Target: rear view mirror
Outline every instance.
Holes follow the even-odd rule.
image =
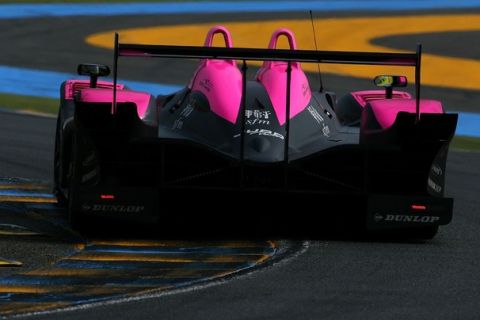
[[[77,71],[79,75],[86,75],[90,76],[94,75],[98,77],[108,76],[110,74],[110,70],[108,66],[104,65],[94,64],[82,64],[78,65]]]
[[[77,68],[77,73],[80,75],[85,75],[90,76],[90,86],[91,88],[95,88],[97,84],[97,81],[98,77],[108,76],[110,74],[110,70],[108,66],[104,65],[96,64],[80,64]]]
[[[374,84],[379,87],[406,87],[407,85],[407,77],[405,76],[382,75],[381,75],[374,77]]]
[[[381,75],[374,77],[374,83],[377,87],[381,87],[385,88],[386,92],[386,99],[391,99],[392,97],[393,88],[396,87],[406,87],[408,83],[407,78],[406,76],[383,75],[382,75]]]

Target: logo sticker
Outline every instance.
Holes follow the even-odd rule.
[[[411,215],[389,214],[384,215],[377,213],[373,216],[374,221],[377,222],[383,222],[381,221],[390,222],[412,222],[425,224],[429,224],[437,222],[441,219],[439,216],[427,216]]]
[[[374,217],[375,222],[379,222],[384,220],[385,218],[383,215],[379,214],[375,214]]]
[[[209,92],[212,90],[213,85],[210,79],[202,79],[201,81],[200,79],[199,85],[203,87],[204,88]]]
[[[421,216],[403,215],[399,215],[387,214],[385,220],[386,221],[408,222],[433,223],[440,220],[440,217],[436,216]]]
[[[428,178],[428,186],[436,192],[439,193],[443,192],[442,191],[442,186],[441,186],[433,181],[431,178]]]
[[[84,203],[82,206],[82,210],[85,211],[97,212],[106,213],[139,213],[144,212],[145,208],[144,206],[136,205],[125,205],[103,204],[92,204]]]
[[[432,168],[432,172],[436,174],[438,176],[443,175],[443,170],[438,165],[434,164],[433,164]]]
[[[281,134],[270,130],[262,129],[257,129],[253,130],[247,129],[245,132],[246,134],[251,135],[267,136],[277,138],[284,140],[284,136]],[[238,135],[234,135],[234,138],[240,137],[240,134],[236,134]]]
[[[318,124],[322,124],[324,121],[324,119],[316,109],[311,105],[310,104],[307,108],[307,109],[314,119]]]

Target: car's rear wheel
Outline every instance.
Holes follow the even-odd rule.
[[[57,201],[57,205],[61,207],[66,207],[68,202],[66,196],[61,188],[62,178],[61,179],[62,173],[62,161],[64,161],[61,156],[62,152],[61,143],[62,143],[61,139],[60,124],[60,112],[57,119],[55,140],[54,153],[54,185],[53,192],[56,197]]]
[[[81,231],[86,229],[87,223],[86,219],[82,213],[80,208],[76,207],[76,199],[77,195],[76,186],[79,180],[79,161],[78,157],[79,153],[78,146],[79,146],[76,135],[77,134],[73,133],[71,141],[71,150],[65,179],[67,180],[68,190],[68,199],[67,203],[68,215],[68,219],[72,228],[76,230]]]

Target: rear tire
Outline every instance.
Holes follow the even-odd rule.
[[[60,110],[57,119],[55,139],[54,156],[54,184],[53,193],[56,197],[58,206],[63,208],[67,207],[68,201],[61,189],[61,179],[62,171],[61,173],[62,163],[63,160],[61,156],[62,150],[61,146],[60,121]]]
[[[75,207],[76,188],[75,187],[79,179],[78,156],[78,141],[75,132],[72,137],[71,148],[71,153],[70,160],[68,165],[69,169],[68,178],[68,199],[67,201],[68,219],[72,228],[77,231],[82,231],[86,230],[87,225],[87,221],[86,217],[82,214],[81,209]]]

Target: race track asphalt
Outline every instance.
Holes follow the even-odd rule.
[[[1,147],[0,160],[0,177],[21,177],[36,180],[45,180],[47,183],[53,179],[53,146],[52,142],[55,137],[55,121],[51,118],[26,115],[19,115],[7,112],[0,112],[0,143]]]
[[[478,319],[480,295],[480,253],[478,249],[480,221],[480,153],[452,152],[449,157],[447,176],[447,195],[455,198],[454,220],[449,226],[442,228],[435,239],[426,243],[384,242],[323,239],[310,242],[307,250],[298,256],[265,269],[219,285],[181,293],[142,300],[34,317],[40,319],[277,319]],[[111,53],[105,50],[87,47],[81,40],[86,34],[104,29],[179,22],[179,17],[114,17],[108,18],[79,18],[35,19],[26,21],[0,22],[1,29],[7,26],[13,31],[0,34],[0,41],[16,41],[14,45],[5,48],[6,53],[0,57],[0,63],[50,70],[67,71],[74,69],[79,60],[110,63]],[[14,176],[51,182],[55,119],[10,114],[1,112],[0,117],[0,176]],[[452,109],[457,107],[467,111],[480,101],[478,93],[429,88],[425,92],[444,96]],[[175,83],[187,80],[195,64],[182,67],[161,65]],[[155,80],[155,75],[148,71],[151,65],[140,67],[127,75],[132,79]],[[218,21],[219,16],[201,16],[193,15],[181,18],[199,21]],[[345,78],[332,76],[332,81],[341,86],[349,86]],[[222,19],[246,19],[252,16],[227,16]],[[38,41],[31,41],[32,37],[37,37]]]

